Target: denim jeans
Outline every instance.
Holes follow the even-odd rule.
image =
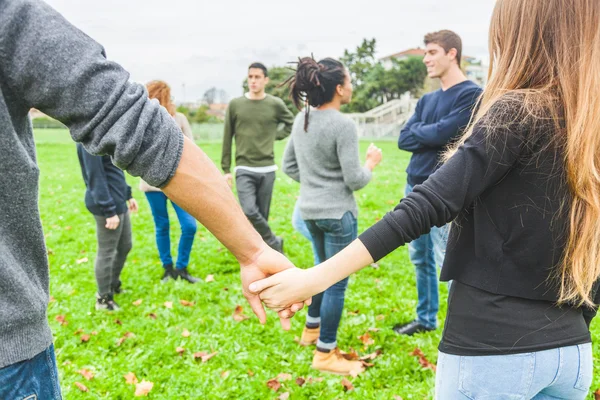
[[[437,327],[437,313],[439,309],[438,275],[436,265],[441,268],[445,255],[449,228],[449,224],[439,228],[434,226],[429,233],[422,235],[408,244],[409,256],[411,261],[416,269],[416,279],[418,299],[417,310],[417,321],[422,325],[428,328],[432,329]],[[412,192],[413,186],[406,184],[405,196]]]
[[[337,332],[343,312],[345,293],[348,283],[348,278],[345,278],[324,291],[314,296],[308,310],[307,322],[320,323],[320,336],[317,344],[319,348],[331,350],[337,346]],[[332,219],[310,220],[305,221],[313,239],[314,247],[317,253],[314,257],[324,261],[330,258],[350,244],[357,236],[357,221],[351,212],[346,212],[341,219]]]
[[[0,399],[21,400],[61,400],[62,398],[59,384],[57,367],[53,344],[51,346],[31,359],[19,362],[0,369]]]
[[[536,352],[510,355],[486,356],[459,356],[439,353],[437,366],[435,400],[518,400],[525,399],[544,400],[557,399],[582,400],[586,398],[592,381],[593,368],[592,361],[592,345],[588,344],[571,346]]]
[[[163,192],[145,192],[146,196],[150,205],[155,225],[156,241],[160,259],[163,265],[173,265],[171,253],[170,238],[170,225],[167,207],[168,198]],[[197,229],[196,220],[189,214],[173,202],[171,202],[176,213],[181,226],[181,236],[179,241],[176,268],[182,269],[188,266],[193,243]]]

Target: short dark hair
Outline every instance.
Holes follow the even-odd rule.
[[[435,32],[426,34],[424,40],[425,45],[432,43],[440,46],[444,49],[447,54],[452,48],[456,49],[457,53],[456,59],[459,66],[461,65],[462,49],[462,41],[459,35],[452,31],[448,30],[443,30]]]
[[[306,110],[304,129],[307,130],[310,107],[308,106],[318,107],[331,101],[334,97],[338,85],[344,85],[346,77],[346,69],[342,63],[332,58],[326,58],[317,62],[312,56],[299,59],[295,74],[286,81],[290,88],[290,96],[295,106],[300,110],[304,105]]]
[[[268,77],[268,71],[267,67],[263,64],[259,62],[254,62],[248,67],[248,71],[250,69],[261,69],[263,72],[265,77]]]

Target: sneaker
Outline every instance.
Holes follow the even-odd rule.
[[[301,338],[299,342],[300,346],[307,346],[316,345],[319,337],[320,331],[320,327],[314,328],[308,328],[305,326],[303,330]]]
[[[427,332],[434,331],[436,328],[430,328],[426,327],[418,322],[416,319],[410,322],[405,324],[398,324],[392,328],[394,332],[400,335],[404,335],[411,336],[417,333]]]
[[[329,352],[322,352],[317,350],[313,358],[312,367],[320,371],[341,375],[350,375],[355,376],[363,372],[365,368],[362,362],[358,360],[349,360],[343,356],[342,352],[337,348]]]
[[[199,279],[194,277],[189,274],[187,267],[185,268],[179,269],[175,269],[174,272],[175,279],[179,278],[193,284],[198,283]]]
[[[175,275],[172,263],[167,265],[164,265],[164,273],[161,279],[161,283],[165,283],[169,281],[169,279],[171,279],[176,280],[177,278]]]
[[[117,311],[121,309],[120,308],[116,302],[114,302],[113,297],[112,295],[98,296],[97,294],[97,299],[95,307],[96,310]]]
[[[128,291],[122,288],[122,283],[120,279],[117,284],[113,289],[113,293],[116,294],[128,293],[126,292]]]

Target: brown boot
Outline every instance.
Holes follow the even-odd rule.
[[[304,327],[301,338],[299,344],[302,346],[307,346],[316,345],[320,332],[320,327],[316,328],[310,328]]]
[[[312,364],[313,368],[323,372],[327,372],[340,375],[350,375],[355,376],[363,372],[365,368],[362,362],[357,360],[353,361],[346,359],[340,351],[340,350],[336,348],[328,353],[317,350],[315,353]]]

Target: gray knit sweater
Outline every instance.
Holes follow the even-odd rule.
[[[361,189],[368,184],[372,176],[370,169],[361,166],[359,156],[357,130],[354,122],[337,110],[310,110],[308,131],[304,132],[304,111],[298,114],[294,123],[290,139],[286,147],[283,159],[283,172],[300,183],[300,210],[303,220],[327,219],[340,219],[348,210],[357,218],[358,211],[353,192]]]
[[[38,171],[33,135],[28,113],[33,106],[69,126],[72,139],[83,144],[88,152],[99,155],[110,154],[116,165],[158,187],[165,186],[177,168],[183,147],[183,135],[171,116],[155,101],[150,101],[143,86],[129,83],[129,74],[115,63],[107,61],[102,47],[70,24],[59,14],[45,3],[35,0],[0,0],[0,333],[0,368],[33,357],[53,343],[46,312],[49,298],[49,269],[38,205]]]

